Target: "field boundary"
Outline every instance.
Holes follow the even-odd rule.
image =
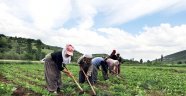
[[[154,67],[186,67],[186,64],[161,64],[157,65],[149,64],[120,64],[123,66],[137,66],[135,67],[139,66],[143,66]]]
[[[0,64],[42,64],[44,63],[40,61],[36,61],[24,60],[6,60],[0,59]]]

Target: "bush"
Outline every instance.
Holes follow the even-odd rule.
[[[182,61],[178,61],[177,64],[182,64]]]
[[[186,64],[186,60],[184,63]]]

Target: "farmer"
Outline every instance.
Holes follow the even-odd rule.
[[[74,47],[70,44],[67,44],[65,48],[62,51],[50,53],[49,54],[45,56],[45,66],[44,64],[45,71],[44,69],[46,83],[47,85],[47,90],[50,92],[55,93],[59,93],[60,91],[61,86],[62,88],[61,75],[60,71],[61,71],[65,73],[70,77],[72,77],[72,74],[64,68],[66,64],[70,63],[71,59],[71,56],[73,56]]]
[[[79,83],[84,83],[86,79],[85,75],[87,76],[91,84],[93,84],[92,77],[93,65],[91,63],[92,55],[90,54],[85,54],[79,58],[77,62],[78,63],[80,67],[79,76]],[[84,70],[85,74],[83,73]]]
[[[120,53],[118,53],[116,54],[117,58],[118,62],[119,60],[118,70],[118,74],[120,74],[120,66],[122,62],[122,58],[120,57]]]
[[[114,74],[118,74],[118,69],[119,61],[118,60],[114,60],[110,58],[106,58],[106,61],[108,65],[110,73]]]
[[[106,80],[108,79],[108,73],[107,75],[108,67],[108,66],[104,58],[100,57],[97,57],[93,58],[91,62],[93,65],[93,80],[95,84],[97,80],[98,70],[100,70],[100,66],[101,66],[103,79]]]
[[[112,60],[117,60],[116,51],[117,50],[113,50],[111,54],[110,53],[109,58],[114,59]]]

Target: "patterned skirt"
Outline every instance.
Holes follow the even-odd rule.
[[[61,74],[59,69],[58,71],[57,64],[50,58],[46,58],[45,61],[44,69],[46,70],[44,70],[45,78],[46,82],[48,91],[57,91],[57,88],[61,88],[62,87]]]

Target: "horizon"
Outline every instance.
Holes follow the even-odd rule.
[[[178,52],[172,53],[171,53],[167,55],[166,56],[173,55],[173,54],[181,52],[186,51],[185,49],[183,50],[179,50]],[[139,61],[141,60],[135,60],[135,58],[127,58],[129,59],[125,58],[124,58],[121,56],[123,59],[132,60],[140,62]],[[33,38],[27,38],[15,36],[13,37],[14,36],[7,36],[10,37],[16,38],[14,37],[19,38],[27,39],[31,39]],[[106,55],[104,54],[108,55],[110,54],[104,53],[92,53],[92,55],[99,54],[101,54]],[[157,59],[160,59],[160,57],[158,58],[156,58],[152,60],[148,60],[150,61],[153,61]],[[57,46],[52,46],[54,47],[58,47],[62,48],[63,47]],[[145,60],[141,59],[145,62],[149,61],[147,60]],[[32,39],[34,40],[39,40],[41,39]],[[46,44],[41,41],[43,44],[48,45]],[[0,34],[0,35],[4,35],[4,34]],[[47,46],[51,46],[53,45],[49,45]],[[75,51],[80,52],[78,50]],[[164,55],[161,56],[165,57]],[[81,51],[80,53],[82,54]],[[5,36],[6,36],[7,35],[5,35]]]
[[[185,50],[186,46],[184,42],[186,41],[186,1],[182,0],[150,0],[152,1],[141,0],[133,2],[134,1],[121,0],[117,1],[111,0],[89,0],[91,1],[81,0],[74,1],[68,0],[10,0],[12,1],[0,0],[0,34],[3,34],[7,36],[27,38],[35,39],[39,39],[45,44],[53,46],[58,46],[63,48],[68,42],[73,45],[78,52],[83,53],[95,54],[104,53],[109,55],[113,49],[120,53],[123,58],[129,59],[133,58],[138,61],[142,59],[145,61],[150,60],[154,60],[161,57],[161,55],[165,56],[181,51]]]

